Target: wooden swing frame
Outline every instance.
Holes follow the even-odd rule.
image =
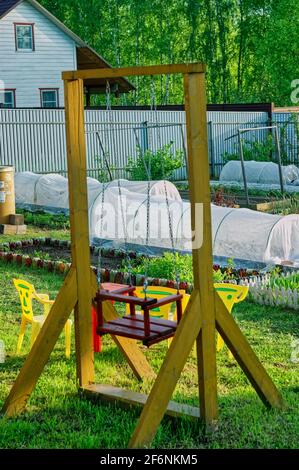
[[[68,171],[72,250],[72,266],[42,329],[7,398],[3,409],[6,416],[11,417],[22,411],[44,368],[70,314],[75,308],[75,327],[77,374],[80,389],[90,396],[130,406],[143,404],[143,410],[129,444],[129,448],[140,448],[150,444],[165,413],[176,416],[185,414],[202,419],[209,426],[218,418],[215,333],[217,329],[263,402],[268,406],[284,407],[281,396],[244,336],[213,287],[211,212],[206,112],[205,65],[198,63],[190,64],[74,71],[64,73],[66,118]],[[164,74],[183,74],[187,125],[188,156],[190,195],[192,207],[192,229],[195,228],[195,204],[203,204],[203,244],[193,249],[194,291],[149,396],[94,383],[94,357],[92,341],[92,331],[91,306],[98,289],[96,277],[90,267],[86,166],[86,150],[84,120],[84,102],[83,79],[105,79],[135,76],[152,76]],[[197,346],[199,409],[173,403],[170,399],[195,341]],[[134,340],[122,337],[112,336],[138,379],[155,377],[152,369]],[[111,302],[103,302],[103,313],[106,321],[116,318],[117,314]]]

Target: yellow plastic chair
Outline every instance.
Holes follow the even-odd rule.
[[[228,310],[231,314],[234,304],[242,302],[246,298],[248,294],[249,288],[248,286],[241,286],[232,284],[220,283],[216,283],[214,286]],[[218,353],[222,349],[224,345],[224,341],[219,333],[218,335],[217,344],[217,349]],[[230,355],[232,357],[231,352]]]
[[[46,294],[38,294],[35,290],[34,286],[26,281],[19,279],[13,279],[14,284],[20,298],[22,311],[21,327],[17,345],[17,354],[20,354],[27,325],[31,323],[31,329],[30,347],[31,349],[43,325],[46,318],[49,313],[54,301],[49,300],[49,296]],[[71,332],[72,322],[70,319],[66,322],[65,329],[66,358],[70,359],[71,347]],[[44,310],[44,315],[34,316],[33,309],[32,300],[35,300],[43,306]]]
[[[175,289],[162,286],[149,286],[147,290],[147,296],[159,300],[164,298],[168,296],[177,294],[177,290]],[[167,320],[176,317],[176,305],[175,303],[171,304],[168,304],[159,308],[151,310],[151,316],[156,317],[163,318]],[[182,309],[184,313],[188,303],[190,297],[183,289],[178,292],[183,295],[182,304]],[[137,286],[133,294],[140,298],[144,298],[144,286]],[[130,307],[128,304],[126,307],[126,314],[130,314]],[[174,306],[175,310],[172,312],[172,306]]]

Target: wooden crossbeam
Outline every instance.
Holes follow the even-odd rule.
[[[62,77],[63,80],[92,79],[99,79],[120,78],[134,76],[149,76],[171,74],[205,73],[205,64],[199,63],[191,63],[189,64],[175,64],[133,67],[115,68],[104,68],[84,70],[63,72]]]
[[[232,316],[227,310],[221,298],[218,293],[215,293],[216,301],[216,323],[217,329],[237,361],[263,402],[268,406],[269,405],[280,408],[284,407],[282,398],[280,394],[250,345]]]

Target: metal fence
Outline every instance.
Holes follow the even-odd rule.
[[[131,111],[119,110],[106,111],[98,110],[85,110],[88,175],[99,178],[103,164],[104,153],[115,177],[128,178],[127,168],[129,158],[136,159],[138,145],[144,149],[148,148],[154,151],[171,142],[173,152],[178,149],[184,153],[186,145],[185,112],[181,111],[145,111],[137,110]],[[0,109],[0,165],[14,165],[17,171],[32,171],[38,173],[67,173],[64,110],[21,109],[11,110]],[[224,164],[225,154],[238,154],[238,129],[246,127],[258,127],[272,124],[278,126],[284,162],[299,164],[299,115],[284,113],[274,114],[270,124],[268,114],[264,112],[242,112],[210,111],[207,113],[210,168],[212,177],[218,177]],[[266,130],[251,132],[247,138],[263,142],[268,134]],[[186,180],[186,167],[175,172],[174,180]]]

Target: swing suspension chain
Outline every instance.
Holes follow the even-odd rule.
[[[100,234],[103,235],[103,227],[104,213],[105,193],[106,187],[104,182],[103,184],[101,198],[101,209],[100,228]],[[99,250],[98,256],[97,273],[98,286],[100,287],[102,280],[101,272],[102,268],[102,251],[103,243],[101,243]]]
[[[174,256],[176,261],[176,253],[175,248],[174,234],[171,214],[169,197],[168,193],[167,184],[165,177],[165,168],[163,158],[162,159],[162,171],[164,188],[166,204],[168,216],[169,230],[169,234],[171,242],[172,250]],[[157,104],[156,99],[155,84],[152,76],[151,87],[151,110],[154,116],[158,135],[158,145],[161,150],[162,148],[162,144],[160,124],[158,119]],[[175,264],[175,278],[177,290],[179,293],[180,281],[180,275],[177,261]]]
[[[126,223],[124,210],[123,203],[122,198],[123,200],[120,180],[118,180],[118,185],[119,199],[121,212],[121,216],[122,224],[124,232],[124,239],[125,245],[124,254],[126,259],[128,270],[129,278],[129,282],[130,288],[133,284],[132,279],[132,270],[133,270],[132,266],[131,259],[126,248],[127,248],[128,235],[127,231],[127,227]]]
[[[124,238],[125,246],[124,250],[122,250],[126,259],[128,270],[130,287],[133,285],[132,280],[132,268],[131,259],[127,251],[127,239],[128,241],[127,227],[125,217],[125,213],[124,213],[122,192],[120,179],[118,179],[118,186],[119,198],[121,213],[121,219],[124,232]],[[112,118],[111,95],[111,89],[109,81],[107,81],[106,92],[106,97],[107,109],[109,113],[109,122],[112,123]]]

